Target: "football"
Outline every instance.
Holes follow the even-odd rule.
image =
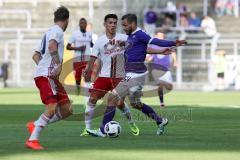
[[[115,138],[119,136],[121,132],[121,127],[119,123],[115,121],[111,121],[109,122],[105,125],[104,130],[107,136],[113,138]]]

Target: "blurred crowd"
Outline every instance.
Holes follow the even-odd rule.
[[[213,56],[210,61],[213,68],[213,73],[217,73],[213,76],[216,81],[214,81],[214,88],[217,90],[224,90],[231,87],[231,86],[238,90],[240,89],[240,65],[237,63],[239,59],[232,55],[226,55],[226,50],[219,50],[217,46],[220,35],[217,30],[216,24],[214,19],[210,16],[202,16],[202,13],[199,13],[192,10],[185,4],[179,4],[177,5],[171,1],[167,1],[165,8],[155,8],[151,6],[145,11],[144,20],[144,28],[146,32],[153,36],[160,30],[166,33],[166,39],[176,39],[177,37],[176,31],[183,31],[190,33],[198,33],[203,32],[207,37],[211,38],[211,43],[210,52]],[[227,15],[228,16],[234,16],[234,8],[235,0],[212,0],[211,2],[213,3],[212,8],[213,13],[211,15],[219,17]]]
[[[166,6],[166,8],[161,8],[157,9],[152,7],[151,5],[145,13],[144,20],[144,28],[152,37],[157,27],[160,27],[166,30],[171,29],[174,27],[177,28],[183,28],[189,31],[190,32],[196,32],[201,31],[201,30],[205,32],[207,36],[212,37],[217,33],[216,25],[214,19],[209,16],[199,17],[197,13],[193,11],[189,11],[191,10],[184,4],[179,4],[177,7],[173,2],[169,1]]]
[[[234,15],[234,10],[235,0],[215,0],[214,5],[216,15],[219,17],[226,15]]]

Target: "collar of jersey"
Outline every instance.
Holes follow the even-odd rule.
[[[59,25],[55,24],[53,25],[59,28],[63,31],[63,30]]]
[[[142,29],[138,27],[137,27],[136,30],[131,33],[132,36],[134,34],[138,31]]]

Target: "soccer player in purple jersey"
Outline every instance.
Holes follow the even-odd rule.
[[[142,89],[144,85],[145,81],[145,76],[147,73],[147,69],[144,63],[146,56],[147,52],[148,44],[152,44],[164,47],[180,46],[186,43],[186,41],[181,41],[177,40],[175,41],[171,41],[161,40],[156,38],[152,38],[147,34],[139,28],[137,26],[137,16],[134,14],[127,14],[122,17],[122,25],[124,30],[128,36],[128,40],[127,40],[129,47],[125,52],[127,58],[126,65],[126,80],[119,83],[117,87],[112,92],[115,97],[121,98],[121,103],[124,103],[125,96],[129,96],[129,99],[132,107],[141,111],[146,115],[156,121],[156,123],[158,126],[157,135],[161,135],[164,131],[164,127],[168,124],[167,118],[163,118],[157,115],[155,111],[149,106],[141,102]],[[96,136],[100,136],[104,135],[104,128],[105,124],[113,119],[115,111],[115,109],[109,109],[114,107],[109,105],[107,108],[99,131],[89,130],[90,134]],[[117,104],[120,105],[122,104]]]
[[[154,81],[157,83],[158,87],[158,94],[160,102],[160,105],[161,107],[165,107],[164,100],[164,94],[172,90],[173,88],[173,81],[171,71],[172,67],[177,67],[176,51],[170,51],[171,53],[171,55],[158,55],[156,54],[152,55],[148,55],[146,59],[148,60],[146,61],[151,61],[151,67],[152,71],[151,71]],[[164,50],[167,48],[165,47],[161,47],[154,45],[149,44],[148,47],[160,50]],[[161,32],[157,32],[156,37],[160,39],[164,39],[164,34],[162,30]]]

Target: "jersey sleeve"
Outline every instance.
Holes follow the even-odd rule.
[[[42,47],[42,42],[40,40],[37,45],[37,46],[34,51],[37,52],[41,53]]]
[[[74,34],[75,36],[74,32],[69,39],[68,43],[72,44],[75,43],[75,38]]]
[[[91,56],[98,57],[99,57],[100,53],[100,43],[101,42],[97,41],[96,42],[93,46],[93,47],[92,51]]]
[[[169,47],[176,46],[176,45],[175,41],[163,40],[157,38],[153,38],[150,42],[150,44],[152,44],[163,47]]]
[[[141,31],[137,34],[137,38],[140,39],[138,40],[146,44],[148,44],[150,42],[151,38],[148,34],[142,31]]]
[[[35,50],[35,51],[40,53],[43,54],[45,53],[46,45],[46,34],[44,34],[44,35],[41,40],[42,41],[39,41],[36,49]]]
[[[62,41],[63,36],[63,32],[60,30],[54,30],[50,32],[49,37],[49,41],[52,40],[54,40],[58,43],[60,43],[61,39]]]

